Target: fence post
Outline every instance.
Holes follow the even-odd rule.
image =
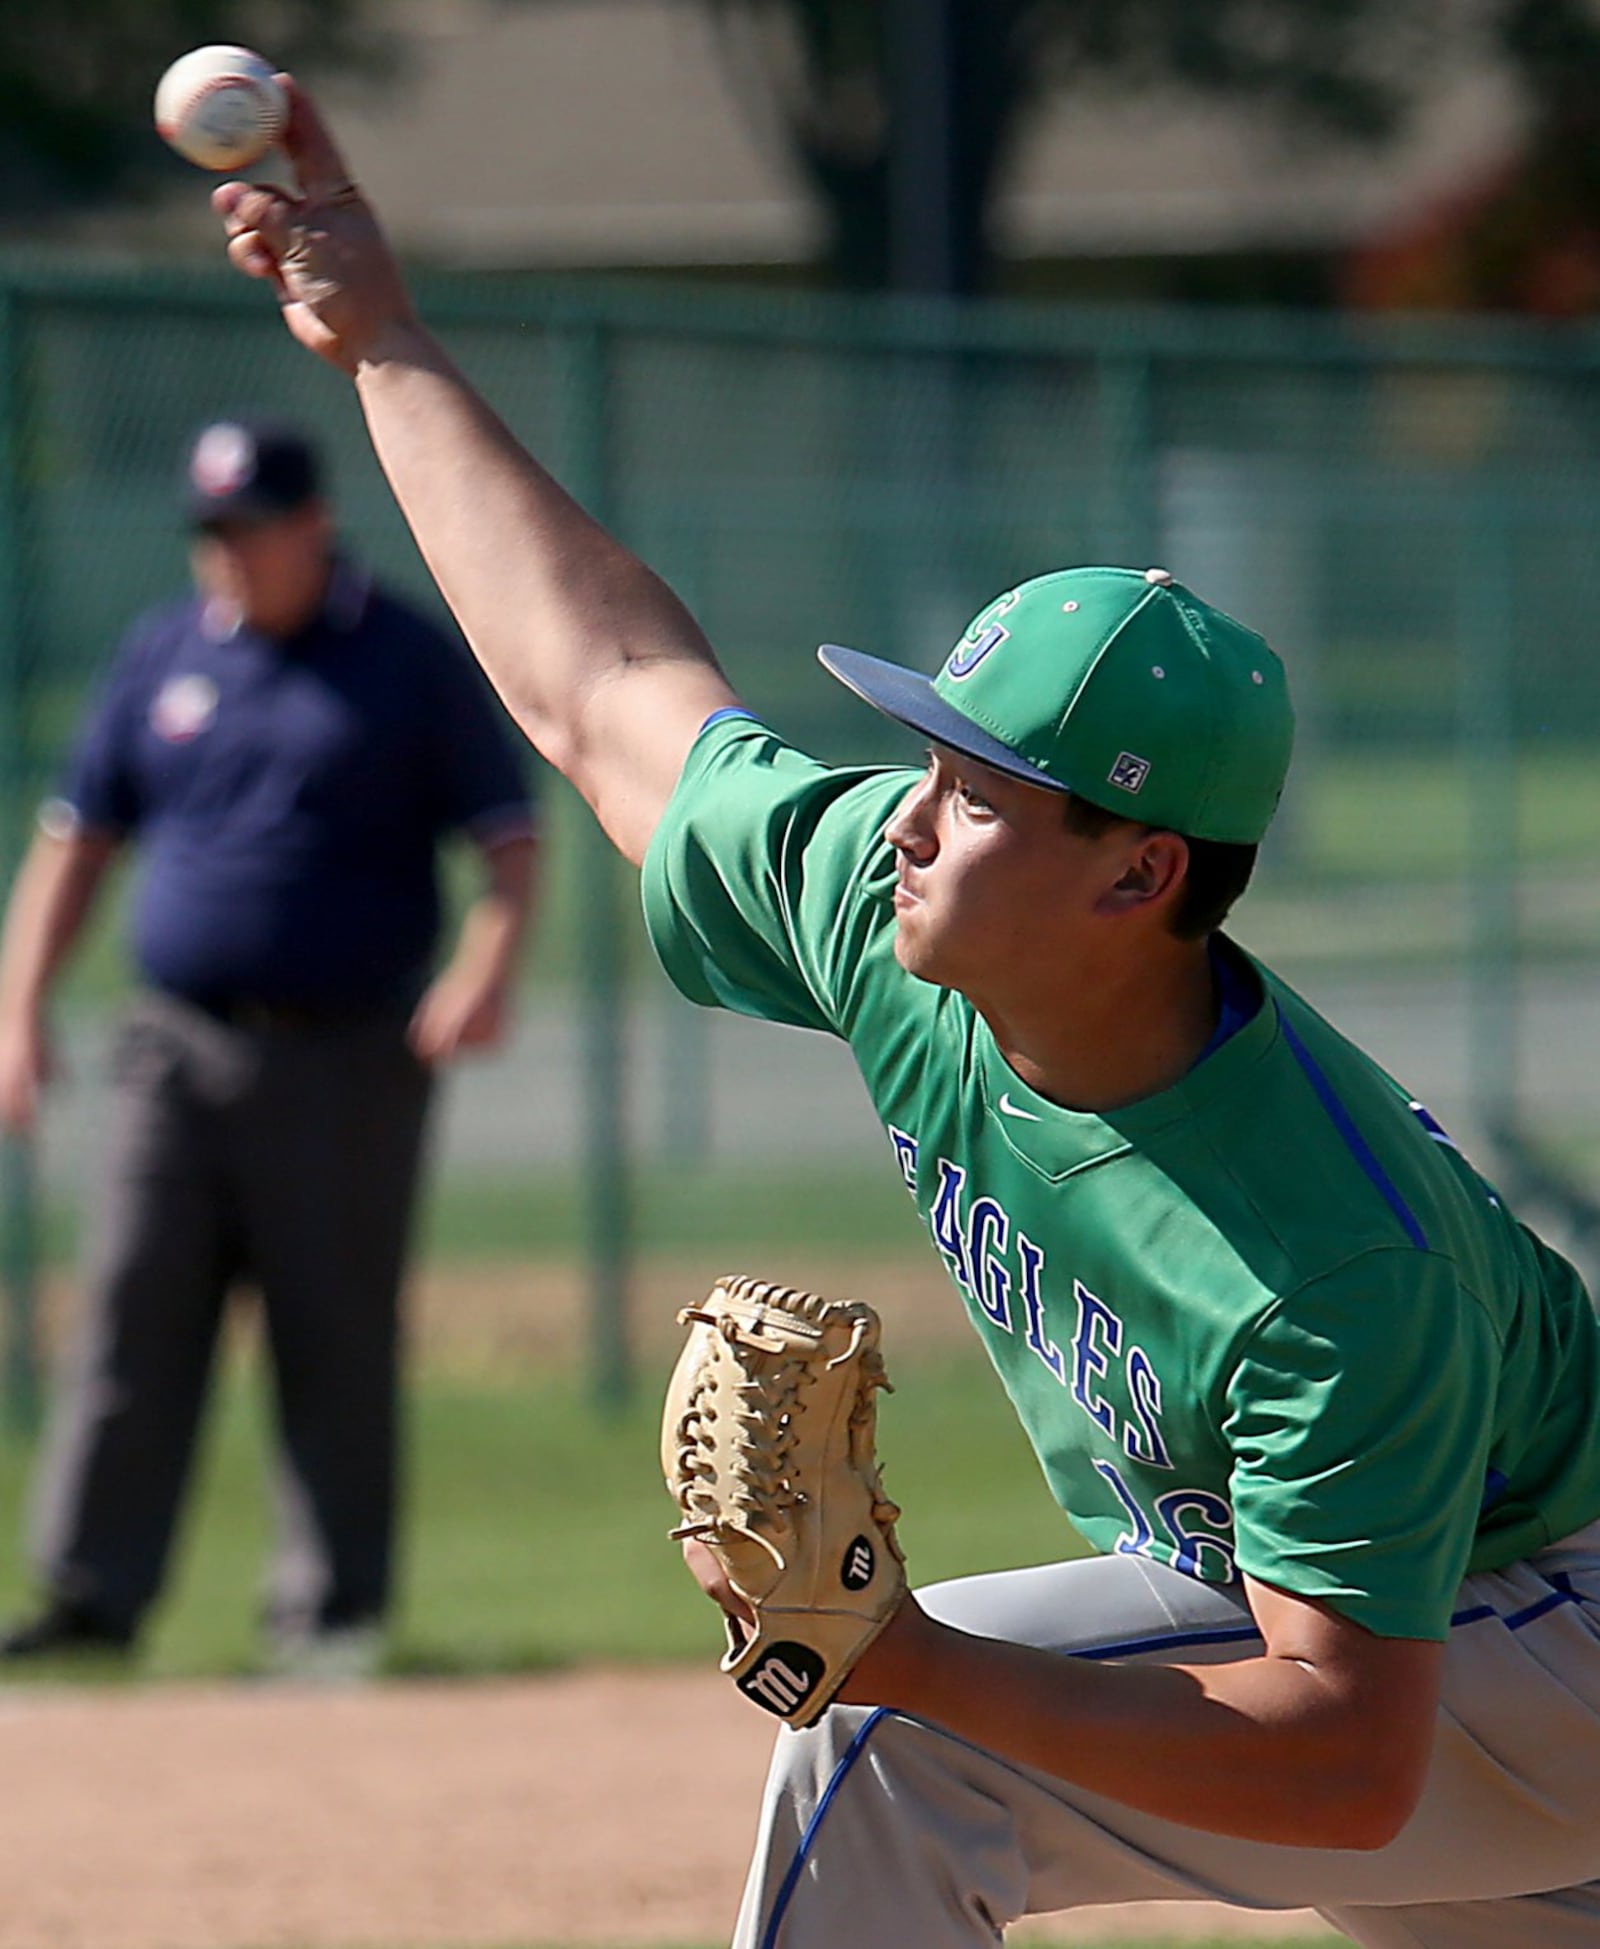
[[[625,874],[622,863],[596,821],[586,817],[579,861],[585,882],[579,898],[580,1002],[583,1023],[584,1225],[588,1279],[590,1384],[598,1406],[614,1413],[628,1400],[633,1383],[628,1296],[632,1263],[632,1221],[628,1161],[629,1046],[624,933]],[[565,485],[595,519],[610,528],[614,519],[607,419],[609,348],[605,332],[595,320],[582,320],[557,332],[554,350],[559,469]]]
[[[1519,818],[1512,658],[1516,613],[1509,505],[1486,482],[1471,496],[1459,570],[1460,716],[1463,762],[1467,780],[1464,842],[1467,862],[1468,1078],[1472,1114],[1479,1128],[1500,1143],[1515,1131],[1517,1105],[1517,1019]]]
[[[22,302],[16,290],[0,282],[0,898],[9,892],[28,839],[31,769],[28,764],[27,659],[28,583]],[[38,1425],[40,1394],[36,1320],[38,1252],[37,1198],[32,1144],[28,1138],[8,1133],[0,1139],[0,1285],[3,1289],[4,1351],[0,1382],[0,1415],[9,1436],[29,1436]]]

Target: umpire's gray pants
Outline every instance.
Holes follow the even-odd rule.
[[[1164,1821],[1008,1763],[932,1727],[893,1713],[837,1706],[811,1729],[779,1733],[735,1949],[969,1949],[996,1943],[1017,1916],[1120,1902],[1207,1898],[1259,1910],[1315,1907],[1356,1942],[1388,1949],[1597,1949],[1600,1925],[1600,1524],[1537,1560],[1466,1580],[1448,1648],[1434,1758],[1422,1802],[1400,1837],[1379,1851],[1320,1850],[1245,1842]],[[1194,1662],[1252,1656],[1261,1642],[1239,1596],[1124,1555],[963,1580],[920,1593],[929,1613],[965,1630],[1085,1656]]]
[[[239,1280],[258,1286],[277,1392],[279,1541],[267,1598],[273,1623],[293,1631],[381,1617],[389,1596],[396,1479],[398,1302],[430,1089],[429,1074],[405,1046],[403,1010],[329,1022],[225,1022],[169,996],[139,999],[116,1039],[101,1183],[91,1215],[83,1329],[65,1377],[38,1486],[34,1556],[47,1589],[118,1626],[135,1629],[161,1584],[204,1403],[227,1292]]]

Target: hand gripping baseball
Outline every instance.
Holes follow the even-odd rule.
[[[230,182],[213,192],[213,205],[224,218],[230,262],[246,274],[272,282],[290,331],[299,342],[337,366],[352,372],[378,348],[392,329],[415,323],[410,300],[395,259],[369,206],[351,180],[342,157],[308,97],[286,76],[280,76],[289,98],[289,120],[282,140],[302,187],[298,197],[266,185]]]
[[[749,1623],[729,1613],[723,1669],[746,1696],[796,1727],[818,1717],[906,1596],[903,1556],[893,1529],[900,1510],[884,1496],[874,1452],[875,1392],[887,1387],[876,1312],[861,1302],[833,1301],[743,1278],[724,1278],[704,1303],[679,1315],[692,1328],[669,1385],[662,1426],[662,1470],[685,1519],[671,1535],[701,1540],[716,1558]]]

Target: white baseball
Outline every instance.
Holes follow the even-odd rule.
[[[157,131],[176,151],[201,167],[217,171],[237,170],[258,161],[282,134],[289,104],[271,63],[248,48],[221,44],[201,47],[182,56],[167,69],[156,90],[154,109]]]

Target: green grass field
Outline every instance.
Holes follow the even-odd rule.
[[[674,1513],[659,1479],[656,1385],[614,1420],[595,1407],[571,1377],[534,1374],[481,1382],[421,1376],[413,1388],[403,1597],[392,1656],[396,1672],[440,1674],[528,1671],[594,1660],[709,1658],[720,1644],[719,1626],[665,1537]],[[907,1508],[901,1531],[918,1580],[1051,1558],[1074,1551],[1077,1541],[1051,1502],[998,1385],[975,1357],[903,1365],[881,1413],[881,1438],[891,1489]],[[255,1383],[236,1374],[222,1391],[175,1575],[134,1671],[141,1676],[226,1676],[256,1666],[259,1575],[271,1528],[262,1469],[262,1412]],[[15,1513],[24,1500],[29,1453],[13,1443],[0,1450],[0,1508]],[[0,1602],[8,1611],[26,1596],[16,1552],[0,1551]]]

